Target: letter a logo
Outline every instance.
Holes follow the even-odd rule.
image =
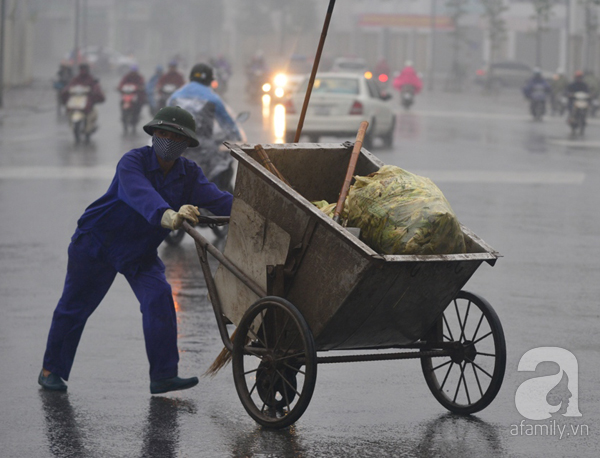
[[[540,376],[525,381],[518,388],[515,395],[515,405],[521,415],[531,420],[541,420],[550,418],[553,413],[560,413],[564,416],[571,417],[577,417],[582,416],[578,407],[578,363],[576,357],[570,352],[560,347],[539,347],[527,351],[520,360],[518,366],[518,371],[535,371],[538,365],[543,362],[553,362],[559,365],[559,371],[556,375]],[[555,403],[548,403],[549,394],[563,379],[567,379],[566,395],[552,397],[559,400]],[[566,412],[560,411],[566,406]]]

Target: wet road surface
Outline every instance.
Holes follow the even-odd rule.
[[[37,380],[52,312],[62,291],[69,239],[84,208],[106,190],[121,154],[149,140],[143,132],[131,138],[121,134],[115,81],[103,80],[108,102],[100,106],[100,128],[90,145],[74,145],[67,123],[56,118],[51,90],[23,91],[7,98],[13,105],[0,112],[0,457],[222,457],[408,456],[430,457],[597,456],[600,419],[598,349],[600,248],[598,203],[600,162],[600,121],[592,118],[585,139],[570,140],[564,118],[547,117],[541,124],[530,120],[525,102],[516,94],[498,98],[472,93],[466,95],[422,94],[411,112],[398,111],[395,147],[371,150],[383,161],[432,178],[448,198],[461,222],[505,256],[493,267],[483,264],[464,288],[483,295],[495,308],[503,324],[509,354],[503,387],[493,404],[475,416],[461,417],[448,413],[429,392],[417,360],[320,365],[314,396],[305,414],[292,428],[273,432],[260,427],[246,414],[236,394],[230,366],[190,391],[150,397],[139,305],[125,280],[120,276],[86,326],[66,394],[41,392]],[[554,416],[550,419],[571,428],[569,438],[550,433],[533,436],[513,425],[537,423],[522,417],[515,407],[516,388],[533,374],[516,371],[520,358],[529,349],[542,346],[563,347],[575,355],[579,364],[579,407],[583,417]],[[179,247],[162,246],[160,250],[175,296],[179,321],[180,375],[202,375],[222,347],[192,240],[188,236]],[[245,127],[250,143],[274,142],[273,119],[263,120],[261,108],[235,97],[235,85],[228,100],[238,112],[249,108],[253,114]],[[535,376],[558,373],[556,363],[542,365]]]

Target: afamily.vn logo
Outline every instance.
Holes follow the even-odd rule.
[[[570,352],[560,347],[540,347],[529,350],[521,357],[518,367],[518,371],[535,371],[538,365],[543,362],[555,362],[559,367],[559,372],[554,375],[540,376],[527,380],[520,385],[515,394],[515,401],[516,407],[520,414],[529,420],[542,420],[550,418],[555,413],[559,413],[566,417],[579,417],[583,415],[579,412],[578,399],[578,363],[576,357]],[[561,390],[556,389],[566,378],[566,389]]]
[[[573,436],[589,436],[589,425],[565,423],[563,417],[582,417],[578,402],[578,362],[574,354],[567,350],[557,347],[539,347],[527,351],[521,358],[518,365],[518,371],[522,372],[526,371],[535,372],[540,364],[548,362],[558,364],[558,373],[550,375],[539,375],[522,382],[515,393],[515,405],[520,414],[529,420],[535,421],[552,419],[546,422],[536,423],[528,423],[524,420],[517,424],[511,425],[510,435],[537,436],[554,436],[560,439]]]

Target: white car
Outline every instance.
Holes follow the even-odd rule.
[[[388,147],[392,145],[395,125],[395,116],[390,95],[382,94],[373,80],[369,80],[361,75],[349,73],[324,73],[316,75],[301,134],[309,136],[310,142],[315,143],[319,141],[320,137],[329,136],[355,138],[361,122],[366,119],[370,124],[363,144],[367,148],[372,148],[374,137],[379,137],[383,140],[384,146]],[[307,76],[296,92],[291,95],[286,102],[286,142],[290,143],[294,141],[295,134],[304,100],[309,78]]]
[[[339,57],[334,60],[331,67],[330,72],[345,72],[363,74],[368,71],[367,63],[364,59],[360,58],[350,57]]]

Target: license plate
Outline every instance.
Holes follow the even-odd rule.
[[[67,102],[67,107],[68,109],[77,110],[82,110],[86,107],[87,101],[87,96],[85,95],[73,95],[71,96],[70,96]]]
[[[329,116],[330,114],[330,107],[328,106],[315,106],[314,111],[315,115],[320,116]]]

